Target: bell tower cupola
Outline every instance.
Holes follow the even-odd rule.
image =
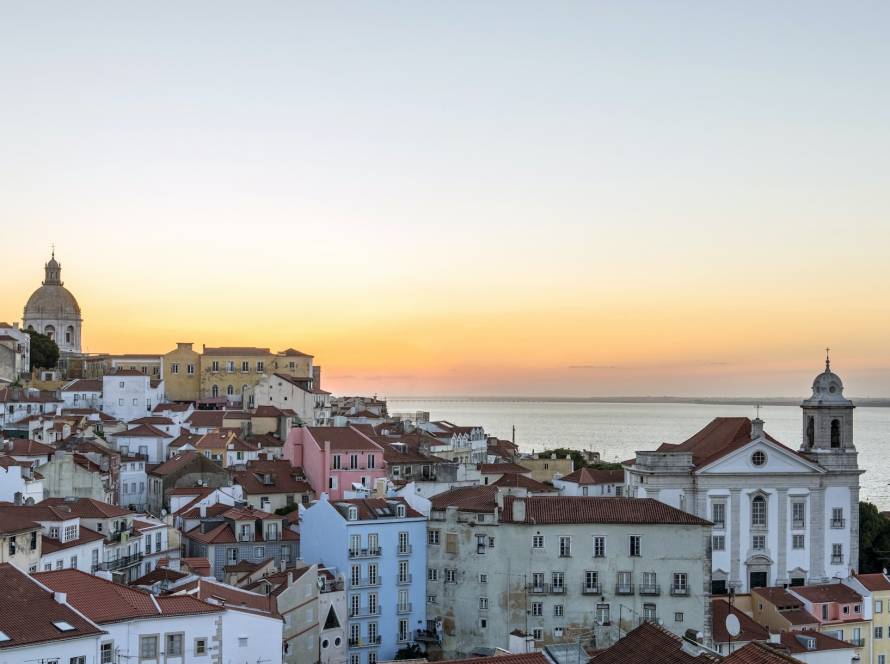
[[[826,349],[825,370],[816,376],[812,385],[812,395],[801,403],[803,418],[803,437],[801,451],[822,465],[845,467],[851,464],[855,467],[856,451],[853,438],[853,412],[855,407],[852,401],[846,398],[843,393],[843,384],[839,376],[831,371],[829,349]]]

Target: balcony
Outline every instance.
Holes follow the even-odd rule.
[[[566,590],[564,584],[551,584],[550,589],[550,594],[565,594]]]
[[[105,561],[92,565],[92,572],[101,571],[114,571],[138,565],[143,559],[143,555],[142,552],[128,556],[124,556],[114,560]]]
[[[860,648],[864,646],[865,644],[865,639],[863,638],[852,638],[854,639],[850,639],[847,641],[855,647]]]
[[[404,603],[402,604],[397,604],[397,614],[408,614],[412,612],[412,603]]]
[[[349,618],[375,617],[380,615],[380,605],[373,607],[349,607]]]
[[[846,521],[843,517],[839,519],[831,519],[831,529],[841,529],[845,528]]]
[[[587,595],[601,595],[602,593],[601,585],[597,583],[598,584],[586,584],[582,585],[582,594]]]
[[[402,556],[407,555],[411,555],[413,549],[411,545],[399,545],[397,551],[397,555]]]
[[[412,583],[412,574],[405,574],[397,576],[397,585],[407,585]]]
[[[548,594],[550,591],[550,584],[542,583],[530,583],[527,587],[527,591],[532,594]]]
[[[805,528],[805,522],[802,520],[793,520],[792,523],[792,529],[796,530],[800,530]]]
[[[323,593],[335,592],[344,590],[344,582],[340,579],[330,581],[332,580],[326,580],[324,585],[319,591]]]
[[[656,596],[660,595],[660,585],[656,584],[641,584],[638,591],[640,595],[651,596]]]
[[[685,596],[689,596],[689,586],[671,586],[670,592],[671,596],[677,596],[681,597]]]
[[[349,647],[355,648],[370,647],[378,645],[381,643],[381,639],[380,635],[376,635],[357,639],[350,638],[348,641]]]
[[[617,583],[615,589],[615,595],[630,595],[634,594],[634,585],[629,583]]]
[[[415,640],[419,642],[430,643],[439,643],[440,641],[439,637],[437,632],[433,630],[417,629],[415,635]]]
[[[381,585],[381,578],[382,577],[378,576],[373,578],[365,578],[353,579],[351,586],[353,588],[366,588],[377,587]]]
[[[349,549],[349,559],[355,559],[377,557],[381,555],[382,548],[380,547],[374,548]]]
[[[123,541],[126,542],[133,534],[132,528],[128,528],[123,530],[118,530],[107,534],[105,539],[109,542],[119,542]]]

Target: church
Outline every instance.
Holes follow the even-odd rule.
[[[44,265],[45,277],[40,287],[33,292],[24,308],[23,327],[43,334],[53,339],[63,354],[80,354],[82,342],[81,332],[82,328],[82,315],[77,300],[69,290],[65,288],[61,278],[61,266],[56,260],[53,252],[50,261]]]
[[[625,484],[630,496],[653,498],[712,521],[712,578],[710,591],[717,595],[728,592],[747,593],[754,587],[814,584],[847,577],[858,568],[859,516],[859,471],[853,433],[853,403],[844,396],[842,380],[832,371],[827,357],[824,371],[814,378],[811,396],[802,402],[802,440],[799,449],[792,449],[768,434],[760,418],[718,417],[686,441],[676,444],[664,443],[653,451],[637,451],[635,459],[625,463]]]

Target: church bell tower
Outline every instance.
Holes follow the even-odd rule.
[[[801,403],[803,418],[803,439],[800,451],[813,461],[829,469],[855,469],[857,465],[857,454],[853,439],[853,419],[854,403],[843,395],[843,384],[839,376],[831,371],[829,356],[826,352],[825,371],[815,377],[812,387],[812,395]]]

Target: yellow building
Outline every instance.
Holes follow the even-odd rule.
[[[160,378],[164,372],[163,363],[163,356],[159,355],[145,354],[125,354],[121,355],[108,355],[106,361],[106,370],[108,374],[121,369],[139,371],[154,378]]]
[[[862,660],[862,664],[890,664],[890,581],[887,576],[880,573],[854,575],[847,583],[863,596],[863,601],[869,604],[871,609],[872,624],[871,657]]]
[[[195,401],[199,399],[201,386],[200,373],[200,365],[201,355],[193,349],[193,342],[178,342],[177,348],[163,355],[164,376],[166,397],[170,401]]]
[[[531,478],[539,482],[552,482],[555,474],[562,476],[568,475],[574,471],[573,459],[569,456],[564,458],[557,458],[556,453],[541,453],[533,456],[520,458],[516,463],[532,471]]]

